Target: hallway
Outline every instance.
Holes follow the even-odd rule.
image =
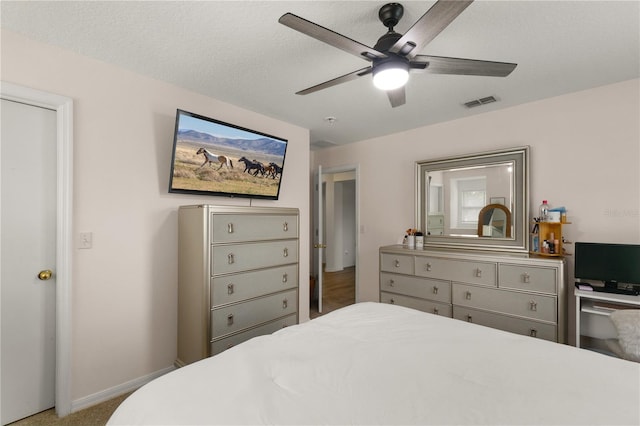
[[[310,318],[312,319],[342,307],[355,303],[355,275],[356,267],[352,266],[336,272],[325,272],[323,276],[323,291],[324,295],[323,302],[323,313],[319,315],[317,299],[312,301],[310,307]]]

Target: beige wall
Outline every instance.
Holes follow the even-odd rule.
[[[172,194],[167,193],[176,107],[191,111],[290,140],[279,201],[253,201],[252,205],[295,207],[300,208],[301,242],[301,259],[308,259],[309,197],[309,130],[260,115],[204,96],[54,47],[31,41],[3,29],[1,80],[73,98],[74,102],[74,232],[93,232],[93,249],[74,250],[72,285],[72,400],[76,401],[172,366],[176,356],[177,280],[177,207],[183,204],[249,205],[249,200]],[[301,262],[300,277],[309,277],[308,263]],[[301,320],[308,319],[308,302],[301,304]],[[308,286],[301,285],[300,300],[308,301]]]
[[[314,152],[312,169],[338,167],[342,165],[359,165],[360,223],[359,248],[360,282],[358,300],[365,301],[378,301],[378,249],[380,245],[395,244],[406,229],[414,225],[414,161],[527,145],[531,146],[531,204],[533,213],[544,198],[553,206],[565,206],[568,210],[568,219],[573,224],[566,226],[566,236],[572,241],[627,243],[640,243],[640,79],[628,81],[509,108],[338,147]],[[573,259],[568,256],[568,268],[572,276]]]

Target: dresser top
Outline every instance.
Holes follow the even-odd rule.
[[[402,245],[399,244],[380,247],[380,252],[401,254],[406,255],[425,256],[449,258],[464,260],[492,261],[497,262],[508,262],[530,264],[547,265],[556,267],[567,263],[563,257],[544,257],[523,253],[495,251],[481,250],[474,250],[426,247],[424,248],[409,248]]]
[[[200,204],[198,205],[187,205],[179,206],[179,209],[183,210],[194,209],[202,209],[212,213],[244,214],[292,214],[299,215],[299,208],[281,207],[255,206],[232,206],[222,205]]]

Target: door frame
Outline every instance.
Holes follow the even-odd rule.
[[[63,417],[71,413],[71,353],[72,297],[72,266],[73,172],[73,102],[70,98],[2,81],[0,85],[0,96],[4,99],[30,105],[56,110],[56,183],[56,267],[56,358],[55,409],[58,416]]]
[[[319,170],[321,170],[321,176],[347,172],[354,172],[355,178],[355,223],[354,227],[355,237],[355,301],[357,304],[360,299],[359,294],[359,258],[360,236],[362,232],[360,224],[360,191],[359,187],[360,177],[360,170],[359,165],[348,165],[324,168],[322,165],[318,165]],[[317,211],[320,206],[314,206],[315,213],[313,215],[313,221],[322,220],[322,212]],[[318,182],[318,186],[319,196],[322,197],[322,182]],[[314,234],[316,229],[323,229],[316,223],[313,224]],[[320,268],[319,274],[323,273],[321,266]],[[319,290],[319,298],[323,297]]]

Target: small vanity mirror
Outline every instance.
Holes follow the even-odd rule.
[[[477,235],[481,237],[502,238],[511,238],[512,232],[511,213],[508,208],[501,204],[489,204],[480,210],[478,217]]]
[[[511,149],[457,157],[420,161],[416,163],[417,184],[416,217],[417,228],[425,233],[425,246],[468,248],[528,252],[528,199],[529,189],[528,166],[528,146]]]

